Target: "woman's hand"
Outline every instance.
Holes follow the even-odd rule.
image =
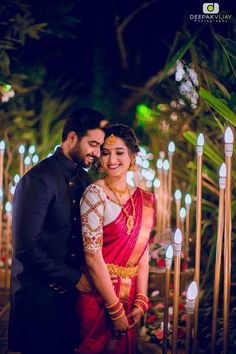
[[[125,314],[122,317],[116,320],[112,321],[116,335],[121,335],[125,334],[125,333],[129,328],[129,323],[127,318]]]
[[[131,319],[132,321],[129,326],[129,329],[133,328],[134,326],[138,324],[142,316],[142,314],[139,308],[135,307],[133,307],[132,311],[130,313],[127,317],[127,319]]]

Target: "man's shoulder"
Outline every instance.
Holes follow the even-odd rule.
[[[45,159],[41,161],[36,165],[31,168],[22,178],[22,179],[33,178],[37,178],[42,180],[46,180],[48,182],[53,179],[61,173],[60,168],[58,161],[53,156],[50,157]]]

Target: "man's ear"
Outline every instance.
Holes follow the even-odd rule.
[[[67,139],[70,146],[71,147],[72,147],[78,142],[78,138],[77,134],[73,131],[70,131],[68,134]]]

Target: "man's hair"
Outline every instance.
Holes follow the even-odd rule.
[[[73,131],[81,138],[86,135],[87,131],[87,130],[94,129],[103,129],[106,118],[99,112],[91,108],[78,108],[71,111],[71,112],[65,123],[62,134],[62,140],[63,142],[67,139],[69,132]]]

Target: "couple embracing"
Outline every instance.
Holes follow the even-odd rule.
[[[101,113],[89,108],[81,108],[73,111],[64,126],[61,145],[52,156],[42,161],[21,178],[16,189],[13,206],[13,254],[11,284],[11,309],[9,325],[9,351],[25,354],[69,354],[73,353],[88,354],[110,353],[119,354],[134,354],[136,350],[136,327],[148,306],[147,290],[148,274],[148,242],[153,223],[153,195],[140,189],[129,186],[126,181],[127,172],[133,166],[139,149],[137,139],[132,129],[121,124],[104,127],[105,119]],[[90,167],[95,159],[99,159],[100,171],[104,176],[92,184],[85,169]]]

